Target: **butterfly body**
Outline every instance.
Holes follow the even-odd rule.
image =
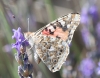
[[[69,53],[69,46],[72,40],[75,29],[76,29],[80,22],[80,15],[78,14],[69,14],[67,15],[66,15],[62,17],[61,17],[54,21],[50,23],[44,27],[40,29],[36,32],[32,33],[25,33],[25,36],[26,38],[29,42],[32,48],[33,46],[34,48],[34,52],[36,56],[35,58],[37,63],[39,63],[41,59],[44,62],[51,72],[54,72],[59,71],[62,65],[66,60],[67,57]]]

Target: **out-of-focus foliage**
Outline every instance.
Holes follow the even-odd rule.
[[[29,31],[33,32],[44,26],[48,23],[59,17],[63,15],[66,15],[67,13],[78,12],[81,14],[81,22],[79,26],[75,32],[70,49],[70,53],[64,64],[62,68],[59,72],[53,73],[50,72],[47,68],[42,62],[38,65],[36,63],[33,58],[34,57],[32,53],[29,57],[30,60],[33,65],[33,75],[32,73],[33,78],[100,78],[100,13],[99,15],[100,9],[100,1],[98,0],[0,0],[0,50],[1,48],[0,55],[0,78],[19,78],[18,73],[18,65],[14,57],[14,55],[17,51],[16,50],[11,48],[11,44],[16,42],[12,39],[12,33],[13,35],[12,29],[16,29],[21,26],[22,32],[27,32],[28,30],[28,17],[29,19]]]

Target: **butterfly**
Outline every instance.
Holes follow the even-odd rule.
[[[33,32],[28,32],[24,33],[25,38],[27,39],[31,47],[34,52],[34,57],[35,61],[39,64],[42,60],[43,64],[44,62],[45,64],[51,72],[55,72],[60,70],[61,68],[61,67],[66,60],[66,59],[69,54],[69,47],[73,37],[74,33],[74,32],[78,26],[80,22],[80,15],[77,13],[70,13],[70,14],[63,16],[57,19],[43,27],[38,30],[39,31]]]

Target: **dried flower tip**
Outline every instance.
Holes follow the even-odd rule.
[[[15,15],[12,15],[13,18],[15,18]]]

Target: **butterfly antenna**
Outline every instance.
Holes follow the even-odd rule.
[[[28,19],[28,33],[29,31],[29,17]]]
[[[29,18],[27,19],[28,21],[28,33],[29,31]],[[21,41],[23,42],[27,40],[26,38],[25,40]]]

